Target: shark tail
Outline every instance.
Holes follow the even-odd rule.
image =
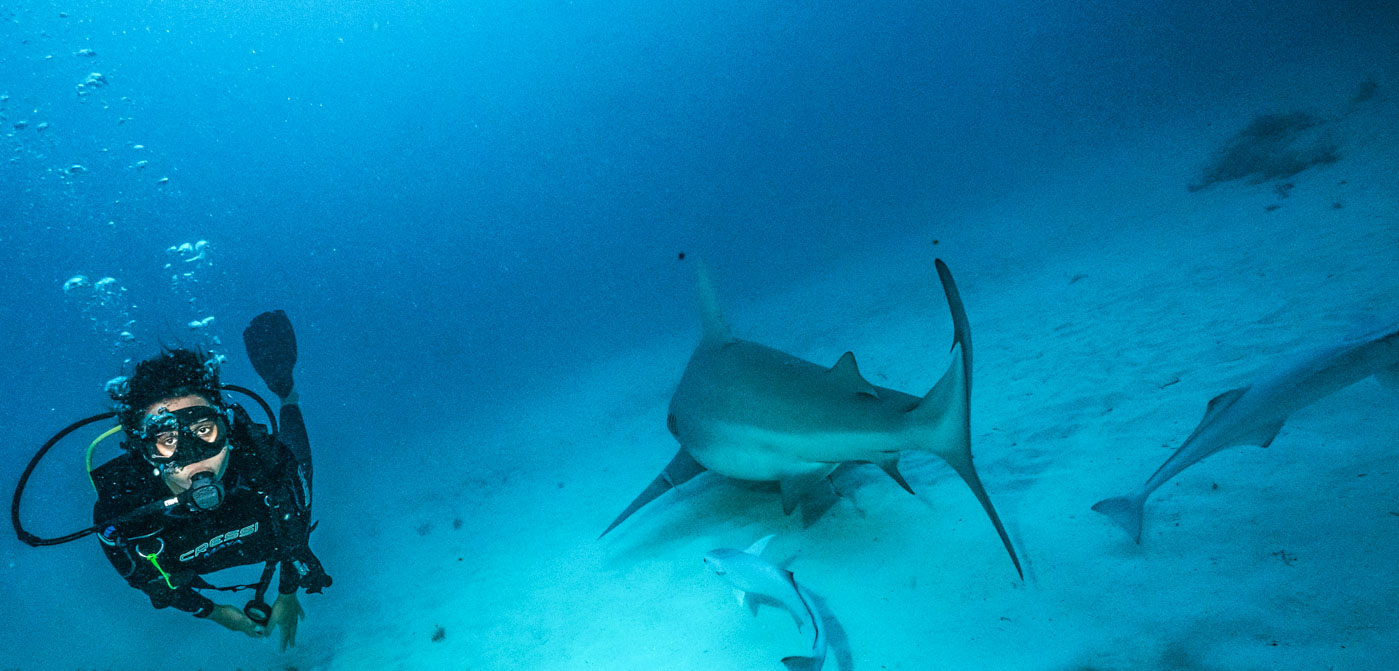
[[[1110,498],[1100,501],[1092,506],[1093,510],[1106,516],[1124,529],[1135,542],[1140,543],[1145,497],[1137,495],[1130,495]]]
[[[789,671],[820,671],[825,663],[828,649],[825,618],[817,606],[817,601],[814,595],[793,580],[792,582],[811,619],[813,630],[813,647],[811,656],[791,656],[781,660]]]
[[[973,462],[970,436],[971,342],[969,325],[961,298],[948,268],[940,259],[935,263],[950,307],[954,326],[954,340],[952,351],[957,354],[938,383],[908,415],[909,427],[918,448],[935,453],[950,465],[973,492],[996,529],[1019,575],[1023,580],[1023,570],[1013,545],[980,479]]]
[[[949,269],[941,259],[935,259],[935,265],[947,299],[954,327],[953,349],[961,345],[961,356],[966,376],[965,382],[967,394],[971,393],[972,345],[970,328],[964,305]]]

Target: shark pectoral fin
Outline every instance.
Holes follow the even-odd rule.
[[[915,493],[902,475],[898,469],[899,453],[892,453],[874,462],[900,485],[904,489],[911,494]]]
[[[707,469],[694,460],[685,449],[681,448],[669,463],[644,491],[635,498],[632,502],[607,528],[599,537],[600,539],[645,505],[654,500],[669,490],[693,478]]]
[[[758,613],[758,600],[748,598],[747,593],[740,589],[734,589],[734,595],[740,607],[745,608],[751,612],[755,617]]]
[[[1269,447],[1280,431],[1286,420],[1282,420],[1270,425],[1260,426],[1248,436],[1247,442],[1256,444],[1263,448]]]
[[[835,379],[837,384],[846,388],[857,394],[874,398],[880,398],[876,387],[863,378],[859,371],[853,352],[846,351],[835,365],[828,370],[828,375]]]

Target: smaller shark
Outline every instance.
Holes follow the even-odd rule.
[[[774,536],[768,535],[742,551],[730,548],[715,549],[704,556],[704,562],[710,569],[733,585],[740,605],[748,607],[755,616],[761,599],[773,602],[787,610],[793,616],[800,632],[808,622],[813,633],[812,655],[808,657],[791,656],[781,659],[789,671],[819,671],[824,665],[827,652],[826,632],[814,598],[807,590],[796,582],[792,573],[764,559],[760,555]]]
[[[1347,339],[1338,344],[1315,349],[1261,373],[1253,384],[1224,392],[1210,401],[1203,419],[1177,451],[1135,492],[1097,502],[1092,509],[1109,517],[1140,544],[1144,502],[1156,489],[1195,463],[1226,448],[1237,445],[1269,446],[1291,414],[1333,393],[1373,375],[1389,384],[1399,383],[1399,323],[1383,329]]]

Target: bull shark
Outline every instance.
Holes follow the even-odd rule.
[[[789,656],[781,660],[789,671],[819,671],[824,665],[827,652],[827,639],[822,617],[811,594],[802,586],[796,582],[792,573],[762,558],[761,554],[773,536],[769,535],[757,541],[746,550],[720,548],[707,553],[703,560],[707,567],[734,586],[740,605],[748,607],[756,616],[760,598],[774,602],[781,606],[793,616],[799,631],[805,631],[804,625],[809,624],[813,635],[812,655],[808,657]]]
[[[1333,393],[1373,375],[1390,385],[1399,384],[1399,323],[1383,329],[1348,338],[1337,344],[1314,349],[1262,371],[1252,384],[1222,393],[1209,402],[1203,418],[1186,440],[1141,487],[1127,495],[1106,499],[1093,505],[1092,509],[1109,517],[1139,543],[1145,501],[1155,490],[1192,465],[1228,447],[1239,445],[1270,446],[1291,414]]]
[[[804,497],[842,464],[866,462],[877,464],[908,492],[914,492],[897,468],[900,455],[909,450],[931,452],[947,462],[971,490],[992,522],[1022,579],[1023,573],[1015,549],[976,471],[970,448],[971,334],[963,303],[947,265],[934,261],[951,312],[954,329],[951,362],[938,382],[924,398],[874,385],[861,376],[853,354],[848,352],[829,368],[756,343],[734,338],[719,308],[717,296],[703,264],[698,265],[698,282],[703,334],[671,400],[666,424],[681,445],[674,458],[642,493],[602,532],[604,536],[644,505],[706,470],[736,479],[780,482],[784,513],[790,514]]]

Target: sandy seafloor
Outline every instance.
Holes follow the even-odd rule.
[[[318,551],[337,580],[327,594],[303,598],[308,614],[294,652],[238,639],[175,614],[147,612],[141,595],[105,575],[78,578],[91,595],[89,628],[74,630],[72,615],[34,624],[34,647],[0,668],[358,669],[775,669],[808,644],[785,613],[767,608],[755,619],[735,604],[729,586],[703,568],[702,553],[777,534],[768,551],[825,601],[843,629],[826,669],[1384,669],[1399,657],[1399,516],[1398,393],[1368,379],[1295,414],[1271,447],[1229,449],[1188,470],[1149,499],[1142,544],[1136,545],[1089,505],[1137,486],[1183,442],[1214,395],[1248,383],[1252,373],[1296,352],[1399,317],[1399,103],[1390,94],[1327,125],[1342,142],[1343,160],[1295,175],[1289,197],[1279,198],[1273,183],[1230,182],[1192,194],[1185,189],[1213,148],[1258,113],[1290,109],[1291,99],[1254,100],[1204,133],[1176,128],[1095,156],[1068,156],[1065,169],[1007,195],[965,221],[929,221],[923,233],[813,271],[800,289],[754,301],[724,301],[735,334],[826,364],[852,349],[871,382],[922,395],[946,366],[951,325],[931,260],[944,257],[957,279],[971,319],[975,350],[972,420],[976,463],[1025,563],[1022,582],[968,489],[930,454],[906,456],[902,468],[918,494],[912,497],[872,466],[837,482],[847,497],[809,528],[781,513],[777,492],[707,475],[658,500],[601,541],[596,536],[669,460],[676,448],[665,428],[666,404],[699,332],[678,333],[591,370],[561,372],[555,387],[498,403],[509,410],[404,429],[391,476],[372,478],[373,464],[339,464],[329,446],[356,439],[355,428],[316,421],[314,394],[304,399],[318,450]],[[710,258],[721,296],[752,295],[726,284],[723,258]],[[102,627],[110,618],[143,618],[145,629]]]

